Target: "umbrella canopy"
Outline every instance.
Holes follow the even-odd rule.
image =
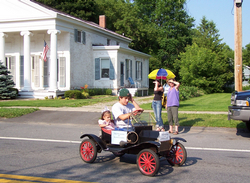
[[[149,79],[155,79],[153,80],[158,79],[162,79],[167,80],[165,79],[175,78],[175,75],[169,70],[161,68],[162,69],[157,69],[152,71],[148,76]]]

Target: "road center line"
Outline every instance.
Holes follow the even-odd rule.
[[[14,140],[18,140],[33,141],[48,142],[52,142],[69,143],[80,144],[81,142],[82,141],[77,141],[61,140],[45,139],[26,138],[12,137],[0,137],[0,139]],[[246,152],[250,153],[250,150],[238,149],[230,149],[214,148],[210,148],[194,147],[184,147],[188,150],[195,150],[212,151],[220,151],[237,152]]]

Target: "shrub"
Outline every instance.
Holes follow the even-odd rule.
[[[105,93],[107,95],[112,95],[112,90],[110,89],[104,89],[106,90]]]
[[[250,90],[250,85],[246,86],[243,86],[242,90],[245,91],[246,90]]]
[[[186,100],[190,98],[197,97],[203,95],[204,93],[203,91],[198,89],[198,87],[190,86],[192,87],[188,86],[181,86],[179,89],[179,97],[180,101],[182,101]]]
[[[95,94],[95,89],[88,89],[88,92],[90,96],[94,96]]]
[[[89,93],[85,92],[87,91],[82,91],[82,98],[85,99],[89,98]]]
[[[17,94],[18,94],[18,90],[13,89],[14,85],[15,85],[13,80],[12,77],[13,77],[5,66],[0,61],[0,99],[12,99],[16,98]]]
[[[80,90],[69,90],[65,92],[64,95],[65,98],[69,98],[80,99],[82,98],[82,94]]]

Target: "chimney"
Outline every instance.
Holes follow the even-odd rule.
[[[106,28],[106,19],[105,15],[100,15],[99,18],[99,26],[103,28]]]

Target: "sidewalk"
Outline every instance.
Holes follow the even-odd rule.
[[[62,107],[58,108],[54,107],[37,107],[41,110],[54,111],[73,111],[91,112],[101,112],[105,107],[106,105],[111,111],[113,104],[114,104],[119,100],[105,103],[100,103],[92,105],[85,106],[79,107]],[[228,112],[222,112],[204,111],[179,111],[179,113],[194,114],[228,114]],[[146,103],[151,103],[153,99],[153,96],[146,96],[144,97],[138,97],[136,98],[136,102],[140,105]],[[167,113],[167,112],[163,107],[162,112],[163,113]],[[152,110],[145,110],[145,112],[153,112],[153,108]],[[17,108],[19,107],[14,107]]]

